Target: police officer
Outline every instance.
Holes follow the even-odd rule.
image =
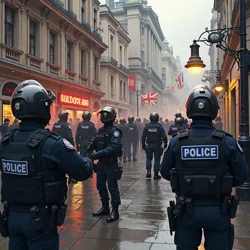
[[[147,172],[146,176],[147,178],[151,178],[152,159],[155,158],[154,167],[154,179],[161,179],[161,177],[159,174],[160,166],[160,162],[161,156],[163,152],[162,146],[162,142],[164,142],[164,149],[165,147],[166,149],[168,140],[167,139],[164,127],[158,122],[159,120],[159,115],[155,112],[154,112],[150,114],[150,123],[145,126],[143,130],[142,139],[142,147],[144,151],[145,149],[147,159],[146,160],[146,166]]]
[[[3,137],[3,135],[9,131],[10,127],[9,126],[10,122],[9,118],[5,118],[4,121],[4,122],[0,127],[1,136]]]
[[[128,152],[128,128],[126,123],[126,119],[125,118],[121,118],[120,121],[120,125],[119,123],[118,127],[121,131],[122,133],[122,140],[123,156],[123,161],[124,163],[127,162]]]
[[[173,210],[174,217],[170,216],[170,223],[175,216],[176,218],[176,225],[175,242],[178,250],[189,249],[197,249],[201,242],[203,228],[205,239],[205,249],[220,250],[227,250],[233,248],[234,234],[234,228],[230,221],[230,217],[235,217],[238,201],[236,197],[231,197],[232,187],[243,184],[248,175],[248,166],[243,153],[242,149],[236,140],[229,134],[221,130],[215,130],[212,121],[217,115],[219,107],[217,99],[213,92],[207,86],[201,85],[193,90],[188,99],[186,109],[187,117],[192,119],[192,123],[189,130],[182,131],[171,140],[162,162],[161,169],[161,174],[164,179],[171,180],[172,189],[177,195],[176,202],[176,206]]]
[[[94,139],[89,146],[89,150],[97,150],[91,157],[92,161],[98,159],[98,163],[96,172],[97,174],[97,187],[102,203],[101,209],[93,213],[93,216],[98,216],[109,215],[107,222],[109,223],[115,221],[119,219],[119,215],[118,208],[121,202],[117,179],[115,174],[118,169],[118,158],[122,156],[122,146],[121,142],[122,138],[122,134],[120,130],[115,126],[113,124],[116,118],[116,111],[112,107],[106,106],[99,113],[101,116],[101,120],[104,126],[98,130],[97,135]],[[111,195],[111,200],[112,208],[111,215],[109,208],[109,197],[106,183],[108,182],[108,188]]]
[[[88,154],[92,154],[92,152],[87,151],[87,147],[92,139],[95,137],[97,132],[95,126],[90,120],[91,120],[91,116],[90,112],[86,111],[82,114],[82,119],[84,120],[80,123],[79,124],[77,128],[75,142],[76,140],[77,151],[80,151],[81,156],[87,156]]]
[[[188,120],[187,118],[184,118],[183,125],[184,128],[187,129],[189,127]]]
[[[87,158],[82,158],[76,151],[73,145],[65,139],[61,137],[46,131],[45,127],[48,123],[50,119],[50,106],[55,98],[52,92],[48,93],[36,80],[26,80],[18,85],[13,94],[11,102],[11,106],[13,114],[17,119],[21,120],[19,128],[8,132],[4,136],[1,141],[0,148],[0,167],[2,174],[2,201],[4,204],[4,215],[7,220],[7,227],[3,227],[1,233],[7,233],[9,238],[9,250],[39,250],[43,249],[50,250],[59,250],[59,239],[57,227],[63,224],[66,211],[65,201],[67,197],[67,183],[65,173],[69,174],[78,180],[86,180],[91,176],[93,167],[91,161]]]
[[[184,119],[183,117],[177,116],[179,117],[175,118],[175,123],[169,127],[168,134],[170,136],[172,136],[177,133],[181,130],[184,130],[185,129],[183,125]]]
[[[59,121],[55,123],[52,129],[52,133],[54,133],[64,138],[68,141],[74,146],[75,146],[73,136],[71,127],[67,121],[68,121],[68,119],[69,113],[66,111],[61,111],[58,116],[59,120]],[[77,183],[77,181],[73,178],[70,175],[69,177],[69,183]]]
[[[139,132],[138,127],[136,123],[134,123],[134,118],[131,114],[128,118],[128,152],[128,161],[131,161],[131,147],[133,147],[133,161],[137,161],[136,157],[138,144],[139,142]]]

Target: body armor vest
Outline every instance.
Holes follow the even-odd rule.
[[[10,204],[14,205],[41,206],[57,204],[61,204],[65,201],[67,193],[67,180],[64,173],[55,168],[47,168],[41,164],[41,146],[46,138],[53,135],[44,130],[39,129],[35,131],[27,141],[23,142],[13,142],[12,138],[16,130],[9,132],[2,138],[0,154],[0,167],[2,174],[2,202],[6,201]]]
[[[94,125],[92,123],[88,122],[83,122],[79,124],[80,130],[80,134],[81,140],[83,140],[90,141],[93,137],[94,136],[93,133],[93,127]]]
[[[146,126],[147,132],[147,143],[150,144],[157,143],[161,144],[162,141],[161,138],[160,124],[151,124],[151,123]]]
[[[96,152],[103,150],[108,147],[111,143],[111,140],[112,136],[111,132],[113,128],[114,127],[111,127],[107,130],[105,130],[101,132],[99,130],[95,138]],[[114,157],[121,157],[122,155],[123,150],[122,149],[122,145],[120,142],[119,150],[118,148],[117,153],[111,155]],[[120,132],[121,133],[122,133],[120,129],[116,127]]]
[[[229,173],[229,168],[225,160],[223,144],[224,140],[225,132],[216,130],[213,133],[211,137],[203,138],[190,138],[188,135],[188,131],[179,131],[176,156],[176,167],[172,170],[170,180],[173,192],[177,193],[178,196],[192,197],[195,200],[209,200],[220,199],[224,196],[230,195],[232,191],[233,178]]]
[[[67,139],[67,132],[65,128],[65,124],[64,124],[59,121],[60,122],[55,123],[53,127],[53,132],[58,135],[62,137]]]
[[[135,137],[137,133],[136,126],[136,124],[132,123],[128,123],[127,128],[128,126],[128,139],[131,140],[135,140]]]

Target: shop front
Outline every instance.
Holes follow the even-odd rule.
[[[11,102],[11,97],[17,85],[16,83],[12,82],[6,82],[3,86],[2,88],[1,99],[2,108],[1,111],[2,116],[1,123],[3,123],[4,119],[7,118],[10,120],[10,123],[14,123],[13,122],[15,118],[12,113],[10,102]]]

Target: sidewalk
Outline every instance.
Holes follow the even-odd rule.
[[[92,211],[99,209],[101,204],[98,193],[96,189],[96,182],[95,178],[89,180],[83,183],[79,183],[70,187],[69,197],[67,202],[69,207],[66,220],[64,226],[60,227],[60,250],[66,250],[68,249],[75,250],[176,250],[172,236],[170,236],[167,218],[166,208],[169,202],[174,196],[171,191],[169,183],[163,179],[159,181],[149,180],[145,180],[145,175],[144,160],[140,160],[135,163],[128,163],[124,165],[124,173],[122,179],[119,183],[122,196],[122,204],[120,207],[120,220],[110,224],[106,224],[106,218],[92,218]],[[235,239],[234,250],[250,249],[250,202],[241,202],[238,212],[237,218],[233,220],[235,227]],[[0,237],[0,250],[7,250],[7,241]],[[205,249],[201,246],[199,250]]]

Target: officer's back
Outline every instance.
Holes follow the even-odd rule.
[[[128,127],[126,123],[126,119],[122,118],[124,119],[120,119],[120,123],[117,127],[121,130],[123,136],[122,140],[124,141],[127,140],[128,136]]]
[[[12,111],[15,117],[21,120],[19,129],[15,129],[5,134],[1,141],[0,160],[0,167],[2,174],[2,202],[4,202],[4,216],[8,223],[8,227],[0,228],[2,234],[8,232],[9,240],[9,250],[17,250],[26,249],[33,250],[38,249],[59,250],[59,240],[57,231],[57,227],[63,224],[67,208],[65,201],[67,197],[67,184],[66,173],[73,176],[76,180],[83,180],[87,179],[91,176],[93,166],[91,161],[87,158],[83,158],[77,154],[73,145],[65,139],[49,132],[44,129],[50,119],[50,106],[55,98],[53,93],[48,94],[46,90],[36,81],[32,80],[27,80],[18,85],[13,94],[11,103]]]
[[[169,213],[171,230],[174,229],[172,219],[176,216],[176,225],[175,242],[179,250],[190,249],[197,249],[201,242],[202,230],[203,228],[205,239],[205,249],[226,250],[233,248],[234,234],[234,228],[229,219],[235,217],[237,208],[238,201],[237,197],[231,197],[232,187],[243,184],[248,175],[248,166],[244,156],[243,151],[238,143],[232,136],[221,130],[215,130],[212,121],[217,115],[219,107],[217,99],[213,92],[208,87],[203,86],[196,87],[190,95],[187,102],[187,116],[193,120],[189,129],[181,131],[170,141],[168,148],[164,156],[161,167],[161,174],[163,178],[169,180],[173,191],[177,194],[176,199],[176,209]]]
[[[73,137],[72,129],[68,122],[67,123],[69,114],[67,111],[61,111],[58,116],[59,120],[55,123],[52,129],[52,132],[64,138],[69,141],[72,145],[75,145]]]
[[[139,138],[139,131],[138,126],[135,122],[134,124],[134,117],[132,116],[131,115],[128,119],[128,125],[127,123],[128,131],[128,140],[132,142],[137,142]]]

